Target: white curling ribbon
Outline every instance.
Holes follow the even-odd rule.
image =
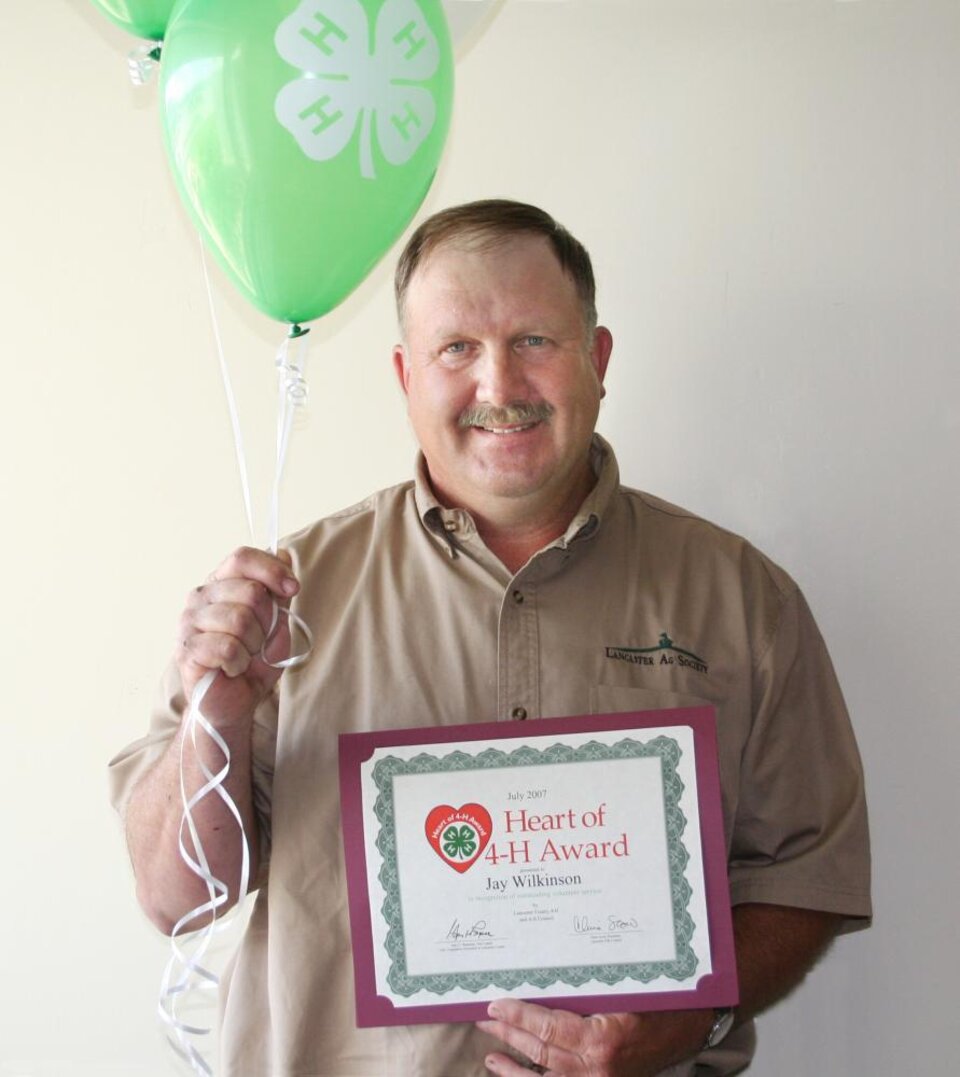
[[[238,411],[223,347],[208,268],[202,239],[198,235],[201,263],[219,367],[230,419],[236,460],[248,530],[251,540],[255,542],[255,532],[248,474]]]
[[[219,673],[210,670],[196,686],[192,694],[180,754],[180,787],[183,812],[179,835],[179,851],[184,862],[207,886],[208,900],[181,917],[171,932],[172,953],[164,973],[159,1007],[161,1017],[168,1027],[168,1039],[175,1051],[191,1065],[195,1072],[211,1077],[213,1070],[191,1041],[191,1037],[209,1035],[209,1028],[189,1024],[178,1015],[178,1004],[196,991],[217,989],[218,976],[202,963],[216,933],[224,929],[230,920],[217,916],[218,912],[230,899],[228,884],[213,874],[193,812],[207,796],[214,794],[222,800],[237,824],[242,855],[236,906],[241,904],[248,891],[250,871],[249,843],[239,810],[224,784],[229,774],[231,757],[228,744],[202,713],[201,703]],[[204,782],[194,793],[188,795],[184,763],[188,744],[195,754]],[[222,757],[222,763],[216,772],[207,765],[199,741],[200,736],[207,737]],[[181,941],[182,934],[196,930],[190,926],[201,919],[206,921],[200,931]],[[186,833],[190,836],[193,853],[187,848]]]
[[[152,80],[159,62],[161,51],[160,42],[141,45],[128,53],[127,61],[129,78],[132,84],[139,87],[144,86]]]
[[[259,656],[271,668],[283,670],[299,666],[306,662],[312,650],[314,640],[312,632],[307,624],[302,618],[287,607],[282,607],[274,599],[272,623],[260,651]],[[287,658],[272,662],[267,659],[266,651],[279,624],[280,616],[286,616],[291,627],[298,629],[303,636],[306,644],[305,649],[298,653],[291,653]]]
[[[195,991],[217,989],[219,977],[202,963],[216,933],[225,929],[233,917],[218,917],[218,911],[230,901],[229,885],[212,872],[193,810],[210,794],[220,797],[237,825],[241,849],[241,871],[234,908],[239,908],[249,891],[250,869],[250,847],[240,811],[225,786],[230,770],[231,756],[229,745],[202,712],[202,702],[220,672],[211,669],[196,685],[192,694],[180,751],[180,787],[183,812],[179,834],[179,849],[182,860],[207,886],[208,900],[188,912],[177,921],[171,933],[171,954],[164,973],[159,1006],[161,1018],[168,1027],[168,1040],[175,1051],[191,1065],[195,1072],[212,1077],[213,1070],[191,1041],[191,1037],[209,1035],[209,1028],[189,1024],[178,1015],[178,1003]],[[261,650],[261,658],[274,668],[285,669],[299,665],[308,659],[313,640],[309,626],[296,614],[275,602],[272,625]],[[287,616],[291,624],[303,633],[307,642],[307,650],[270,663],[263,654],[282,616]],[[185,752],[188,744],[194,752],[205,783],[192,794],[188,794],[185,776]],[[212,770],[204,758],[198,738],[206,735],[220,753],[223,762],[217,771]],[[206,921],[197,933],[181,941],[182,934],[196,930],[189,925],[202,920]],[[186,833],[190,836],[192,855],[185,839]]]
[[[162,980],[159,1003],[160,1016],[167,1028],[167,1038],[175,1052],[188,1062],[196,1074],[212,1077],[213,1070],[191,1039],[208,1035],[211,1029],[186,1022],[178,1012],[178,1006],[200,991],[216,990],[220,978],[203,963],[215,935],[231,924],[231,915],[217,916],[227,904],[238,909],[248,893],[250,878],[250,845],[239,809],[226,788],[231,762],[229,745],[202,712],[202,702],[220,671],[210,670],[193,688],[180,749],[180,785],[183,810],[178,842],[181,859],[206,885],[208,899],[178,919],[171,933],[171,953]],[[267,522],[268,549],[276,555],[279,541],[279,493],[295,410],[306,401],[304,333],[297,326],[281,345],[277,359],[278,387],[276,451],[274,475]],[[231,900],[229,885],[213,874],[194,813],[203,800],[212,794],[221,800],[236,823],[241,851],[241,872],[235,901]],[[273,668],[285,670],[306,662],[314,643],[311,630],[301,617],[274,599],[271,623],[258,657]],[[222,380],[228,404],[242,492],[251,541],[255,540],[249,483],[238,413],[222,344],[205,257],[201,245],[201,257]],[[291,653],[294,628],[304,636],[305,650],[271,662],[265,655],[283,616],[291,627]],[[194,793],[188,794],[185,773],[185,753],[190,746],[204,782]],[[216,769],[210,768],[201,749],[201,737],[218,751],[223,763]],[[295,359],[289,356],[293,340],[297,349]],[[189,834],[192,852],[185,841]]]
[[[267,526],[268,548],[274,555],[278,549],[279,535],[279,495],[293,421],[296,409],[304,405],[308,395],[307,385],[304,375],[306,334],[301,332],[293,338],[289,336],[284,339],[276,359],[278,377],[275,468]],[[291,344],[296,344],[296,358],[290,356]]]

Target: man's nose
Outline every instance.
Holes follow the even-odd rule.
[[[522,360],[509,345],[495,345],[485,351],[480,367],[477,389],[477,398],[485,402],[500,406],[527,399],[528,395]]]

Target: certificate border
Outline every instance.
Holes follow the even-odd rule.
[[[581,1013],[715,1007],[734,1005],[738,997],[719,783],[714,710],[710,706],[568,718],[540,719],[533,722],[501,722],[343,734],[339,738],[342,822],[353,950],[358,1027],[473,1020],[486,1017],[488,1001],[444,1003],[441,999],[427,1005],[401,1006],[377,994],[362,809],[361,766],[377,748],[418,744],[439,746],[481,740],[538,739],[567,734],[683,726],[693,731],[705,892],[713,972],[701,977],[694,986],[656,992],[536,997],[538,1003]],[[507,986],[492,982],[485,986]]]
[[[384,861],[379,878],[386,894],[382,912],[388,925],[385,947],[391,962],[386,979],[395,994],[408,997],[423,989],[441,995],[457,987],[474,992],[494,987],[512,991],[526,983],[543,989],[559,983],[576,988],[593,979],[610,986],[630,979],[646,984],[659,977],[685,981],[695,974],[698,960],[690,944],[696,928],[688,909],[692,891],[684,873],[690,855],[681,837],[687,821],[679,805],[684,786],[676,770],[681,753],[677,740],[661,735],[643,744],[628,737],[610,746],[593,740],[576,748],[555,743],[541,750],[526,745],[509,753],[489,747],[475,756],[458,750],[443,757],[422,753],[406,761],[390,755],[378,760],[372,775],[379,792],[374,811],[381,823],[375,843]],[[393,798],[393,779],[398,776],[472,771],[510,767],[587,763],[657,757],[663,765],[663,792],[676,955],[675,959],[634,963],[609,961],[592,965],[561,965],[516,969],[486,970],[411,975],[407,969],[402,906],[396,858],[396,837]]]

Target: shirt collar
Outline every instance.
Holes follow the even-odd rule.
[[[552,545],[566,548],[575,541],[592,537],[596,532],[619,484],[619,469],[613,449],[600,435],[594,433],[590,448],[590,461],[597,480],[565,531]],[[455,554],[457,540],[475,534],[476,528],[470,513],[463,508],[446,508],[439,503],[431,486],[425,458],[422,451],[417,454],[415,470],[415,500],[420,517],[427,529],[445,541],[451,553]]]
[[[566,548],[575,540],[590,538],[596,533],[619,485],[619,468],[612,448],[599,434],[593,434],[590,450],[590,462],[597,480],[562,536],[554,544]]]

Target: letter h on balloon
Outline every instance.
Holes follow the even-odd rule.
[[[332,36],[339,38],[341,42],[347,42],[348,34],[336,23],[321,12],[313,12],[312,17],[318,24],[316,31],[306,25],[300,28],[300,35],[307,41],[328,56],[333,56],[334,49],[327,43],[327,39]]]
[[[344,117],[342,109],[332,113],[326,111],[326,107],[332,100],[330,96],[322,96],[298,113],[298,118],[307,123],[312,119],[317,120],[309,129],[311,134],[318,135]]]
[[[422,119],[409,103],[407,103],[405,115],[400,116],[395,114],[391,115],[390,120],[393,125],[404,140],[409,142],[411,138],[410,127],[419,128],[422,126]]]
[[[411,20],[398,32],[394,35],[393,40],[395,44],[400,44],[403,40],[408,44],[409,48],[403,59],[410,60],[428,43],[425,37],[416,37],[415,32],[417,25],[415,21]]]

